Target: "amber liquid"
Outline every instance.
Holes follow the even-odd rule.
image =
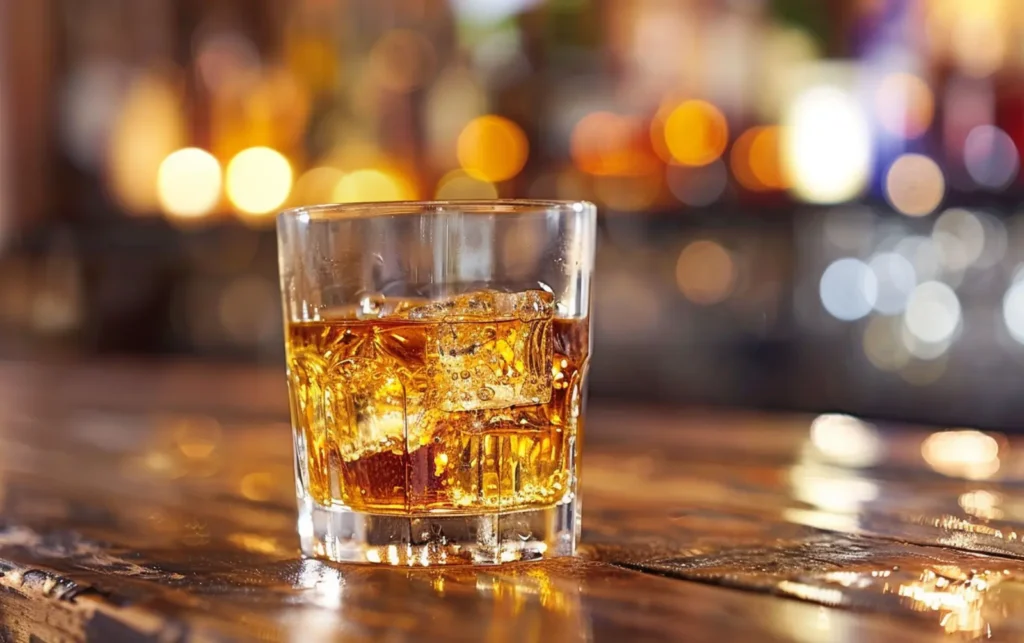
[[[555,319],[551,295],[540,290],[511,294],[482,291],[440,302],[376,302],[358,311],[339,311],[318,321],[290,323],[286,331],[292,419],[297,435],[300,481],[314,501],[324,506],[339,505],[358,511],[397,514],[475,514],[547,507],[566,501],[576,492],[575,465],[581,430],[582,381],[589,345],[587,320]]]

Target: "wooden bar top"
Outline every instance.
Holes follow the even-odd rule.
[[[857,641],[1024,640],[1024,443],[994,433],[869,423],[840,415],[810,416],[592,406],[588,411],[582,471],[584,511],[582,552],[578,558],[502,566],[424,569],[351,566],[302,559],[297,550],[291,440],[282,375],[278,370],[135,362],[97,365],[0,364],[0,641],[51,642],[306,641],[747,641],[848,642]]]

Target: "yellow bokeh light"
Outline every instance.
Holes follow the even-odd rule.
[[[725,150],[728,140],[728,126],[724,115],[713,104],[700,100],[690,100],[682,103],[671,111],[664,123],[663,129],[664,143],[674,160],[683,165],[701,166],[706,165],[719,158]],[[652,135],[656,136],[658,120],[652,128]]]
[[[447,174],[439,181],[435,197],[440,200],[479,199],[495,199],[499,196],[495,184],[475,178],[460,170],[455,170]]]
[[[220,164],[214,156],[204,150],[196,148],[185,148],[174,152],[167,156],[159,167],[157,180],[158,194],[163,211],[172,216],[186,218],[198,218],[210,213],[216,206],[219,200],[222,186],[222,172]]]
[[[895,210],[909,216],[923,216],[931,213],[939,206],[945,193],[945,180],[941,170],[935,161],[921,154],[904,154],[895,160],[886,176],[885,193],[888,200]]]
[[[903,73],[893,73],[883,78],[875,93],[875,106],[880,124],[891,134],[907,138],[915,138],[924,134],[931,125],[934,114],[934,98],[932,90],[924,80],[911,74]]]
[[[525,165],[528,156],[529,148],[525,133],[517,124],[503,117],[492,115],[486,115],[474,119],[467,124],[458,137],[457,146],[457,157],[462,168],[470,175],[483,181],[496,182],[507,180],[517,175]]]
[[[350,202],[370,202],[395,201],[410,198],[408,186],[402,178],[378,169],[359,169],[343,176],[333,190],[333,200],[340,203]]]
[[[110,135],[107,176],[113,196],[127,209],[134,214],[147,214],[156,211],[161,203],[157,188],[157,178],[160,166],[167,156],[182,146],[184,128],[179,96],[174,84],[156,74],[146,73],[129,88]]]
[[[924,459],[935,471],[948,476],[972,479],[984,479],[992,477],[1000,469],[1000,444],[994,436],[970,429],[962,429],[951,431],[937,432],[930,435],[921,445],[921,454]]]
[[[268,147],[253,147],[240,152],[229,162],[226,172],[226,189],[229,200],[242,212],[253,215],[261,215],[269,213],[282,205],[288,197],[292,187],[293,176],[290,162],[280,153]]]
[[[732,293],[735,283],[736,272],[734,262],[729,252],[718,243],[708,240],[697,240],[685,247],[680,254],[676,266],[676,283],[683,295],[692,302],[701,305],[709,305],[721,302]]]
[[[344,172],[334,167],[326,166],[319,166],[311,169],[302,174],[295,184],[290,203],[296,206],[305,206],[326,203],[333,200],[334,189],[344,176]]]

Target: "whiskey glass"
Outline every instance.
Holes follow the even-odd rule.
[[[338,561],[413,566],[496,563],[573,555],[580,533],[579,463],[590,339],[590,288],[594,257],[596,210],[591,203],[531,200],[369,203],[302,207],[283,212],[278,219],[279,258],[301,550],[305,555]]]

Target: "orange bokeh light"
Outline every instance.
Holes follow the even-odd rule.
[[[786,188],[787,184],[781,166],[780,137],[780,127],[776,126],[750,128],[741,134],[734,144],[730,156],[730,165],[736,179],[744,188],[754,191],[781,190]]]
[[[457,146],[457,155],[460,165],[467,174],[482,181],[493,182],[508,180],[519,174],[526,162],[529,151],[527,137],[521,128],[509,119],[494,115],[486,115],[474,119],[467,124],[458,137]]]
[[[711,163],[722,155],[728,142],[728,124],[722,112],[709,102],[701,100],[689,100],[677,105],[664,119],[656,118],[651,128],[651,137],[656,149],[665,149],[674,161],[682,165],[701,166]]]
[[[658,162],[646,140],[642,121],[635,117],[601,111],[589,114],[579,121],[573,131],[570,146],[571,155],[577,168],[586,173],[599,176],[633,176],[650,175],[657,171]]]

